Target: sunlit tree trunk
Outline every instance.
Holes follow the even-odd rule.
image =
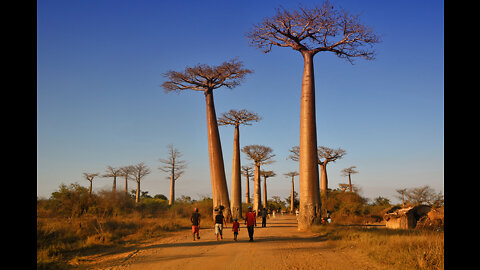
[[[301,97],[300,126],[300,140],[299,179],[300,205],[298,223],[298,228],[302,230],[307,228],[317,221],[317,217],[319,217],[321,204],[320,200],[318,166],[317,145],[316,127],[315,104],[315,95],[314,76],[313,59],[314,53],[307,51],[302,51],[304,62],[304,68],[302,84]]]
[[[263,186],[263,206],[266,210],[267,206],[267,187],[266,183],[267,181],[267,177],[264,177]]]
[[[170,191],[169,198],[169,205],[173,205],[175,200],[175,173],[174,168],[172,168],[171,175]]]
[[[235,126],[234,140],[233,157],[232,167],[231,194],[231,204],[232,218],[238,218],[238,219],[242,218],[241,199],[241,181],[240,154],[239,131],[239,127]]]
[[[205,90],[207,118],[207,127],[209,151],[210,167],[211,180],[212,188],[213,204],[214,210],[220,206],[224,207],[223,215],[224,213],[226,220],[231,220],[231,215],[229,198],[224,168],[223,157],[215,110],[212,89]]]
[[[254,186],[253,205],[253,210],[256,211],[256,212],[258,216],[258,210],[260,209],[261,203],[261,194],[260,175],[260,165],[255,164],[254,177]]]
[[[250,204],[250,199],[249,195],[250,197],[249,182],[249,178],[250,177],[246,176],[247,180],[246,181],[246,193],[245,202],[246,204]]]
[[[294,176],[292,176],[292,182],[291,197],[291,202],[290,200],[291,204],[290,202],[291,206],[291,213],[295,212],[294,211]]]
[[[137,187],[136,194],[136,198],[135,202],[138,203],[139,203],[140,197],[140,181],[137,181]]]
[[[327,174],[326,169],[326,164],[319,164],[321,169],[321,173],[320,188],[321,195],[322,197],[326,197],[327,196],[328,182]]]

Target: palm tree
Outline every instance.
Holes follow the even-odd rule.
[[[251,160],[255,163],[254,178],[254,187],[253,206],[253,210],[258,213],[258,209],[260,209],[261,203],[261,199],[260,176],[260,166],[274,162],[274,161],[270,159],[276,155],[272,154],[273,150],[269,147],[260,145],[248,145],[244,147],[240,150],[247,155],[247,159]]]
[[[207,127],[210,169],[213,203],[213,209],[224,207],[224,214],[227,220],[231,219],[230,205],[226,181],[223,158],[213,96],[213,90],[217,89],[224,86],[231,89],[239,85],[244,79],[246,75],[254,71],[243,68],[243,62],[233,59],[219,66],[197,65],[193,67],[186,67],[184,72],[169,71],[163,75],[169,79],[161,85],[167,92],[176,91],[193,90],[203,92],[205,96],[207,117]]]
[[[291,177],[291,182],[292,186],[291,193],[291,201],[292,203],[290,204],[291,206],[290,212],[293,213],[294,211],[294,203],[293,205],[294,199],[294,177],[300,174],[296,171],[293,171],[283,174],[287,177]]]
[[[277,14],[270,18],[266,18],[260,23],[255,25],[246,35],[250,41],[250,45],[257,47],[267,54],[273,46],[288,47],[301,53],[304,61],[304,66],[301,93],[300,124],[300,155],[299,166],[300,200],[299,229],[306,229],[319,220],[321,203],[318,187],[319,178],[317,160],[317,146],[314,72],[313,57],[319,52],[331,52],[351,62],[357,57],[362,57],[368,60],[374,59],[374,52],[369,48],[380,41],[370,28],[360,23],[357,15],[352,15],[343,9],[337,10],[326,1],[322,6],[311,8],[300,8],[300,10],[289,11],[283,8],[277,10]]]
[[[232,217],[238,219],[242,218],[241,199],[241,171],[240,156],[239,125],[251,125],[252,120],[253,121],[257,122],[262,119],[256,113],[250,112],[245,109],[238,111],[232,109],[228,112],[222,114],[222,115],[218,120],[218,126],[233,125],[235,129],[234,138],[233,159],[232,166],[232,170],[231,201],[231,205]]]
[[[275,172],[271,171],[261,171],[260,175],[264,177],[264,183],[263,202],[263,206],[266,210],[267,206],[267,178],[273,177],[276,176]]]

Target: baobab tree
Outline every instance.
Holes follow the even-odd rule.
[[[326,198],[327,194],[328,186],[328,180],[326,166],[329,162],[334,162],[339,159],[343,158],[344,155],[346,155],[346,151],[340,148],[335,149],[323,146],[318,146],[317,150],[318,160],[317,162],[321,169],[320,184],[320,192],[322,196]],[[299,159],[299,146],[295,146],[290,149],[291,155],[289,156],[291,160],[298,161]],[[318,189],[318,186],[314,187]]]
[[[170,190],[169,205],[174,204],[175,198],[175,181],[183,174],[186,167],[185,161],[179,159],[182,155],[171,143],[168,147],[168,159],[160,159],[158,160],[165,165],[160,166],[158,170],[169,173],[169,177],[166,178],[170,180]]]
[[[253,168],[249,166],[242,166],[242,173],[246,178],[246,189],[245,202],[246,204],[250,204],[250,195],[249,180],[250,176],[253,176],[252,171]]]
[[[129,166],[124,166],[120,168],[121,172],[121,176],[123,176],[125,180],[125,196],[128,196],[128,180],[130,179],[130,175],[131,175],[133,171],[133,166],[131,165],[127,165]]]
[[[213,204],[213,210],[217,209],[221,206],[225,207],[224,214],[227,220],[231,219],[230,205],[224,167],[223,157],[220,138],[215,110],[213,95],[213,90],[217,89],[221,87],[226,87],[231,89],[239,85],[243,81],[247,74],[254,72],[248,69],[244,69],[242,62],[233,59],[218,66],[210,66],[203,64],[199,64],[193,67],[186,67],[184,72],[169,71],[163,75],[169,80],[161,84],[166,92],[190,90],[201,91],[204,93],[206,102],[207,126],[209,156]]]
[[[261,145],[248,145],[243,147],[241,151],[247,155],[247,159],[252,160],[255,166],[254,175],[254,187],[253,206],[253,210],[257,212],[261,205],[261,197],[260,176],[260,169],[261,165],[269,164],[275,161],[270,159],[276,155],[272,154],[273,150],[269,147]]]
[[[151,171],[148,166],[147,166],[142,162],[136,165],[133,165],[132,170],[132,174],[131,174],[134,181],[137,183],[136,198],[135,202],[138,203],[140,199],[140,185],[142,178],[151,173]]]
[[[98,177],[99,173],[83,173],[84,178],[90,182],[89,189],[89,195],[93,194],[92,193],[92,186],[93,180],[97,175]]]
[[[120,176],[122,176],[122,172],[121,168],[115,168],[111,166],[107,166],[106,173],[101,176],[104,177],[113,177],[113,184],[112,191],[114,195],[116,192],[116,178]]]
[[[328,163],[333,162],[334,162],[339,159],[343,158],[344,155],[346,155],[346,151],[340,148],[335,149],[322,146],[318,146],[318,164],[320,165],[321,171],[320,191],[322,196],[327,197],[328,183],[327,171],[326,168]]]
[[[241,171],[240,152],[239,125],[251,125],[252,121],[258,122],[262,118],[255,113],[243,109],[239,111],[233,109],[223,114],[218,120],[218,126],[231,125],[235,127],[234,136],[234,140],[232,164],[231,194],[231,207],[232,217],[238,219],[242,218],[241,199]]]
[[[351,167],[343,169],[341,172],[342,174],[342,176],[348,176],[349,182],[349,189],[351,193],[353,191],[352,186],[351,179],[351,175],[354,174],[358,173],[359,172],[355,170],[356,166],[351,166]]]
[[[405,196],[407,192],[407,191],[406,187],[405,189],[396,189],[396,192],[399,193],[400,196],[397,197],[402,200],[402,206],[406,205],[405,204]]]
[[[267,180],[268,178],[276,176],[276,173],[273,171],[261,171],[260,175],[264,177],[263,198],[263,206],[266,210],[267,206]]]
[[[321,204],[319,191],[316,187],[319,180],[317,160],[317,146],[314,72],[313,57],[319,52],[330,52],[352,63],[354,58],[361,57],[368,60],[374,59],[373,44],[378,43],[379,39],[370,28],[359,22],[358,15],[352,15],[342,9],[338,10],[326,1],[321,7],[307,8],[299,7],[299,10],[289,11],[283,8],[277,9],[277,14],[270,18],[266,18],[260,23],[255,25],[246,35],[251,45],[260,49],[265,53],[270,52],[273,46],[288,47],[299,52],[303,56],[304,65],[301,92],[300,125],[300,155],[299,166],[300,200],[299,229],[304,229],[319,221]]]
[[[294,177],[299,175],[300,174],[296,171],[293,171],[283,174],[287,177],[291,177],[291,182],[292,186],[291,193],[291,202],[295,201],[294,200]],[[294,211],[294,205],[295,204],[291,203],[291,207],[290,212],[293,213]]]

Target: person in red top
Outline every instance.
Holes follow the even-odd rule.
[[[250,240],[248,241],[253,242],[254,226],[256,226],[256,214],[252,211],[252,207],[250,206],[248,207],[248,211],[246,214],[245,219],[245,223],[247,226],[247,228]]]
[[[233,223],[232,224],[232,230],[234,233],[234,240],[237,241],[237,239],[239,228],[239,223],[237,218],[235,218]]]

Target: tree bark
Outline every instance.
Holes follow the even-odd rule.
[[[349,187],[351,193],[352,191],[351,176],[351,174],[348,175],[349,181]]]
[[[302,51],[304,62],[304,68],[302,84],[301,99],[300,122],[300,140],[299,177],[300,205],[298,223],[298,228],[302,230],[306,229],[316,222],[319,216],[321,204],[320,200],[318,166],[317,142],[316,129],[315,102],[314,70],[313,63],[313,59],[314,53],[310,51]]]
[[[128,175],[126,175],[125,178],[125,195],[128,196]]]
[[[140,181],[137,181],[137,185],[136,196],[136,203],[139,203],[140,197]]]
[[[263,192],[263,208],[267,209],[267,184],[266,186],[267,177],[264,177]]]
[[[112,177],[114,178],[113,181],[113,186],[112,191],[114,195],[116,192],[116,176]]]
[[[249,189],[249,178],[250,177],[246,176],[247,180],[246,181],[246,195],[245,200],[246,204],[250,204]]]
[[[234,143],[233,154],[232,169],[231,192],[231,204],[232,218],[236,218],[240,220],[242,218],[241,199],[241,173],[240,154],[239,131],[239,126],[235,124]]]
[[[89,189],[89,195],[93,194],[92,193],[92,182],[94,181],[88,181],[90,182]]]
[[[291,213],[295,212],[294,211],[294,176],[292,176],[292,182],[291,197]]]
[[[174,170],[172,167],[171,178],[170,188],[169,201],[169,205],[173,205],[175,200],[175,187]]]
[[[205,91],[207,119],[207,127],[209,151],[210,170],[211,178],[213,202],[213,208],[214,210],[220,206],[224,207],[223,213],[226,220],[231,220],[231,216],[230,205],[226,181],[221,143],[218,128],[217,119],[215,111],[213,95],[213,88]],[[214,212],[212,216],[216,216]]]
[[[255,165],[254,178],[254,187],[253,206],[253,210],[256,211],[256,212],[258,216],[258,211],[261,205],[261,195],[260,176],[260,165]]]
[[[321,196],[325,197],[325,198],[327,197],[328,181],[326,169],[326,164],[320,164],[321,172],[320,188]]]

